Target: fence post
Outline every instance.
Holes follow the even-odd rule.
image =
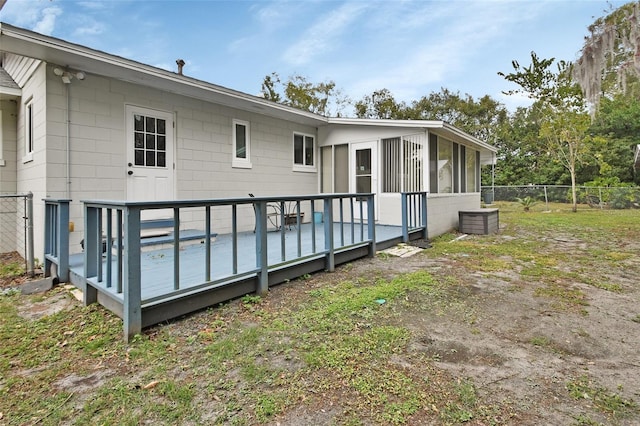
[[[33,192],[28,192],[26,199],[27,232],[27,245],[28,249],[27,260],[27,272],[30,277],[34,277],[35,273],[34,271],[35,267],[34,249],[33,220]]]

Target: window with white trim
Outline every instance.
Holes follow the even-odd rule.
[[[26,163],[33,160],[33,153],[35,142],[35,137],[33,133],[34,129],[34,111],[33,100],[31,97],[24,105],[24,157],[22,157],[22,162]]]
[[[299,133],[294,133],[293,139],[294,139],[293,149],[294,153],[294,168],[300,170],[315,170],[315,136]]]
[[[252,166],[250,158],[250,122],[234,119],[232,122],[233,129],[232,130],[233,154],[232,166],[242,168],[251,168]]]

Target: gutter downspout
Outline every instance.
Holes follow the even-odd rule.
[[[71,161],[70,138],[70,82],[62,82],[65,87],[66,103],[66,115],[65,119],[66,123],[66,199],[71,199],[71,181],[70,177],[71,169]]]

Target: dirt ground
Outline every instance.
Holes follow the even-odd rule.
[[[380,256],[353,262],[347,272],[340,268],[332,274],[318,274],[311,285],[321,287],[324,280],[333,281],[358,276],[382,276],[390,279],[398,274],[425,269],[442,280],[458,279],[462,285],[452,287],[449,302],[439,309],[420,309],[402,316],[401,324],[412,331],[413,338],[409,350],[429,354],[437,366],[459,379],[472,379],[484,404],[510,404],[515,417],[508,424],[527,425],[612,424],[640,425],[640,416],[615,419],[594,407],[593,396],[585,392],[582,398],[575,399],[570,394],[566,384],[588,376],[587,387],[607,390],[608,395],[638,402],[640,393],[640,259],[632,259],[633,267],[610,271],[610,281],[622,285],[622,291],[614,292],[575,282],[571,288],[583,290],[587,298],[579,310],[559,309],[553,299],[535,296],[537,286],[529,280],[523,284],[517,271],[482,273],[466,270],[457,260],[446,257],[430,257],[428,251],[406,258]],[[324,414],[295,411],[280,421],[279,425],[325,424],[337,407],[325,407]],[[290,303],[301,289],[292,283],[274,288],[270,294],[271,304]],[[588,242],[569,238],[555,238],[554,244],[559,252],[587,249]],[[414,417],[409,424],[432,424]]]
[[[359,276],[372,276],[392,278],[398,274],[426,269],[436,278],[460,283],[450,287],[447,303],[432,309],[410,309],[397,320],[413,333],[409,350],[426,354],[432,359],[436,367],[447,371],[452,377],[471,380],[476,386],[480,399],[487,404],[508,404],[514,413],[512,424],[526,425],[603,424],[640,425],[640,418],[614,419],[594,407],[593,396],[586,392],[582,398],[572,398],[566,384],[588,376],[591,388],[604,388],[626,400],[638,402],[640,396],[640,266],[638,258],[627,260],[627,265],[610,271],[610,282],[620,285],[623,291],[609,291],[579,282],[572,283],[572,288],[581,290],[586,296],[585,304],[578,309],[558,309],[556,299],[536,296],[536,280],[524,280],[517,269],[486,273],[468,269],[452,256],[431,256],[428,249],[413,256],[404,258],[384,256],[356,261],[333,272],[315,274],[302,285],[296,281],[274,287],[268,297],[269,310],[307,298],[310,289],[319,288],[327,283]],[[300,406],[278,417],[278,425],[330,424],[341,407],[329,406],[323,407]],[[556,237],[553,245],[558,252],[587,249],[589,242],[575,238]],[[187,332],[205,311],[172,323],[174,333]],[[30,315],[39,309],[37,305],[23,305],[24,315]],[[409,424],[431,424],[433,417],[429,422],[414,417]],[[431,303],[427,300],[415,300],[414,307]],[[68,303],[60,303],[61,309],[68,309]],[[583,416],[590,421],[575,422]],[[328,397],[332,402],[340,399]],[[417,298],[428,296],[410,295]]]

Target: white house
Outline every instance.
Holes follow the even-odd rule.
[[[444,122],[328,118],[289,107],[203,81],[2,23],[0,29],[0,193],[35,193],[35,254],[43,253],[43,197],[71,199],[71,247],[79,248],[83,225],[82,199],[134,200],[204,199],[238,197],[253,193],[257,195],[298,195],[325,192],[376,192],[376,222],[397,224],[401,191],[429,191],[428,235],[438,235],[457,226],[459,210],[480,208],[480,166],[494,161],[496,149]],[[242,227],[254,226],[248,218]]]

